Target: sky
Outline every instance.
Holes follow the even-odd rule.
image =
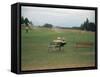
[[[43,24],[47,23],[51,24],[55,26],[66,27],[78,27],[88,18],[90,22],[94,22],[95,24],[95,11],[93,10],[87,10],[73,9],[67,9],[53,8],[38,7],[26,6],[22,6],[21,9],[21,16],[25,17],[23,18],[27,17],[34,25],[45,25]]]

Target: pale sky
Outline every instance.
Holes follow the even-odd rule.
[[[27,17],[30,21],[33,21],[31,22],[35,25],[42,25],[46,23],[53,24],[51,25],[65,27],[70,27],[77,26],[77,27],[81,25],[86,19],[87,18],[88,18],[90,22],[94,22],[95,24],[95,11],[93,10],[86,10],[72,9],[67,9],[53,8],[36,7],[28,6],[22,6],[21,9],[21,14],[23,17]]]

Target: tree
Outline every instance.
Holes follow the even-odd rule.
[[[89,21],[87,17],[85,24],[85,25],[86,31],[89,25]]]
[[[52,28],[53,26],[54,25],[50,24],[47,23],[43,25],[43,27]]]
[[[81,24],[80,28],[83,30],[87,30],[88,24],[89,26],[89,21],[87,17],[86,22],[85,20],[83,24]]]
[[[84,24],[81,24],[80,29],[84,30]]]
[[[83,30],[91,31],[95,31],[95,24],[93,22],[89,22],[88,17],[85,22],[82,24],[81,23],[80,29]]]
[[[21,24],[24,24],[24,17],[22,15],[21,20]]]
[[[96,25],[92,22],[90,23],[89,24],[87,30],[90,31],[96,31]]]
[[[24,22],[27,27],[29,22],[28,18],[25,18]]]

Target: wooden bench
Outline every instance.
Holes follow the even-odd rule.
[[[48,51],[61,51],[65,49],[62,49],[66,43],[58,42],[51,42],[48,47]]]

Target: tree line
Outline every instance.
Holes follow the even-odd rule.
[[[85,22],[82,24],[81,23],[80,29],[83,30],[92,31],[96,31],[96,27],[95,23],[91,22],[89,22],[88,17]]]
[[[22,15],[21,20],[21,24],[25,24],[25,26],[29,26],[29,24],[33,25],[32,21],[31,21],[26,17],[25,19]]]
[[[85,23],[83,23],[78,27],[71,27],[70,29],[76,29],[88,31],[95,31],[96,30],[96,26],[95,23],[91,22],[89,22],[88,18],[83,22]],[[28,24],[34,25],[33,24],[27,17],[25,19],[22,15],[21,20],[21,24],[25,24],[25,26],[28,26]],[[54,26],[52,24],[46,23],[43,25],[38,27],[42,27],[51,28]],[[68,28],[69,29],[69,27],[58,27],[60,28],[67,29]]]
[[[88,18],[79,26],[81,27],[72,27],[72,29],[77,29],[87,31],[94,31],[92,32],[96,31],[96,27],[95,23],[91,22],[89,22]]]

